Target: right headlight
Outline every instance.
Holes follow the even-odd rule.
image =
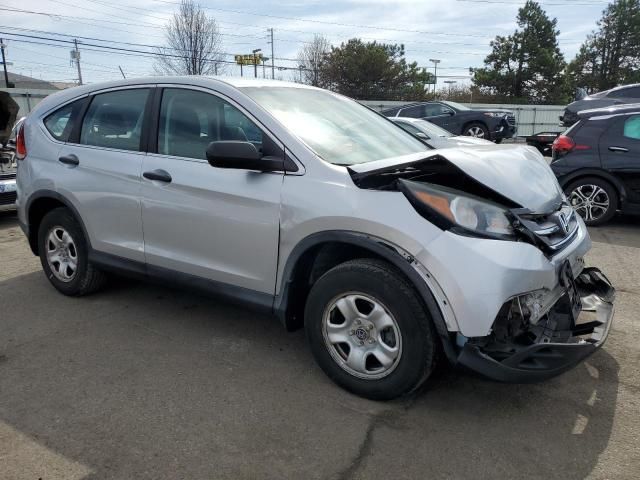
[[[515,233],[507,214],[507,209],[499,205],[454,189],[437,185],[420,183],[408,180],[400,180],[400,188],[408,199],[420,214],[441,228],[449,230],[459,234],[489,238],[515,240]]]

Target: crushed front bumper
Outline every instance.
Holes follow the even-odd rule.
[[[569,370],[601,347],[607,338],[614,313],[615,290],[606,277],[597,268],[585,268],[573,282],[573,290],[577,289],[579,300],[571,299],[570,288],[540,322],[529,331],[519,331],[510,338],[483,337],[468,339],[462,348],[457,362],[472,370],[494,380],[517,383],[529,383],[547,379]]]

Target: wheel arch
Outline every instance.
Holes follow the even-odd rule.
[[[346,231],[327,231],[310,235],[296,245],[287,259],[283,271],[280,289],[274,299],[274,312],[289,332],[302,327],[304,307],[309,292],[315,280],[328,270],[345,261],[357,258],[378,258],[390,263],[406,278],[416,291],[433,320],[445,353],[451,361],[455,362],[457,355],[453,347],[454,343],[434,294],[412,265],[414,258],[406,252],[384,240],[361,233]]]
[[[38,232],[40,224],[45,215],[54,209],[62,207],[69,209],[79,224],[82,230],[89,247],[91,247],[90,237],[88,236],[86,228],[79,213],[71,201],[59,193],[51,190],[40,190],[30,196],[26,206],[27,228],[27,235],[30,247],[34,255],[38,256]]]
[[[627,194],[624,185],[615,176],[604,170],[598,169],[593,169],[580,169],[563,176],[559,180],[560,185],[563,190],[572,183],[583,178],[590,177],[596,177],[608,182],[614,187],[618,195],[620,203],[619,208],[626,202]]]
[[[484,127],[488,133],[488,136],[490,139],[491,135],[491,130],[486,122],[480,119],[471,119],[466,121],[465,121],[462,126],[460,134],[463,135],[466,130],[469,126],[474,124],[478,124]]]

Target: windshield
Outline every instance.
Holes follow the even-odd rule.
[[[443,103],[450,106],[455,109],[458,110],[463,111],[467,111],[471,110],[470,108],[464,105],[460,104],[456,102],[446,101],[445,101],[441,103]]]
[[[368,162],[425,151],[428,147],[405,131],[366,107],[354,101],[327,91],[307,88],[285,87],[242,87],[241,90],[253,99],[270,113],[325,161],[339,165],[350,165]]]
[[[454,135],[446,130],[428,121],[419,119],[419,120],[410,121],[412,122],[410,123],[420,130],[425,133],[430,137],[451,137]]]

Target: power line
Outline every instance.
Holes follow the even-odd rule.
[[[183,58],[183,56],[163,53],[159,53],[123,48],[77,42],[83,46],[83,50],[89,51],[93,51],[107,54],[111,53],[129,56],[152,58],[160,56],[162,57]],[[62,45],[46,42],[62,42],[66,44],[72,44],[75,42],[68,40],[54,39],[42,37],[24,35],[7,32],[0,32],[10,35],[16,35],[25,36],[31,38],[35,38],[35,40],[11,39],[18,42],[62,48],[68,48],[68,45]],[[284,70],[297,71],[300,67],[289,67],[280,65],[274,67],[279,70]],[[218,60],[209,60],[209,62],[236,65],[236,61]],[[224,55],[232,55],[225,52]],[[86,48],[88,46],[95,48]]]
[[[458,36],[478,37],[485,38],[487,34],[478,34],[467,33],[463,34],[448,32],[426,31],[406,29],[401,29],[393,27],[385,27],[379,26],[334,22],[312,19],[296,17],[282,16],[270,14],[213,7],[201,6],[205,9],[230,13],[263,17],[312,23],[353,28],[361,28],[386,31],[394,31],[410,33],[415,33],[435,35]],[[165,0],[152,0],[159,3],[180,5],[180,2]]]
[[[609,2],[596,1],[592,2],[587,2],[584,0],[572,2],[540,2],[542,6],[603,6],[609,3]],[[518,2],[520,3],[511,2],[504,0],[455,0],[458,2],[473,3],[496,4],[503,4],[515,6],[523,6],[524,0]]]

